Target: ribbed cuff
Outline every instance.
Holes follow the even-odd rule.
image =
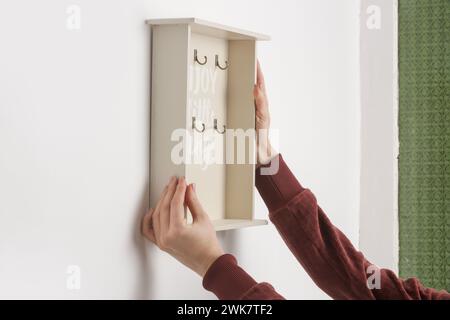
[[[269,211],[274,211],[282,207],[298,194],[305,190],[300,184],[288,167],[280,154],[267,165],[261,167],[256,170],[256,186]],[[260,170],[271,166],[278,169],[271,175],[263,175]]]
[[[248,291],[258,283],[241,268],[238,266],[236,258],[232,255],[228,254],[224,254],[215,261],[210,267],[206,273],[203,280],[203,287],[207,290],[213,292],[220,300],[237,300],[242,298],[245,294]]]

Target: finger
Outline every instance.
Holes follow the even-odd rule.
[[[165,195],[167,192],[167,186],[166,186],[163,191],[158,201],[154,211],[152,215],[152,225],[155,238],[157,244],[159,245],[160,243],[160,238],[161,234],[160,229],[160,211],[162,200],[164,199]]]
[[[265,81],[261,66],[259,60],[257,62],[257,86],[264,91],[265,91]]]
[[[186,203],[192,215],[194,222],[207,217],[207,216],[197,196],[195,189],[195,185],[191,184],[187,189],[186,198]]]
[[[184,177],[178,178],[178,183],[173,197],[170,206],[170,227],[174,227],[178,226],[183,225],[184,221],[184,202],[186,194],[187,185]]]
[[[154,233],[152,226],[152,216],[154,211],[155,210],[151,208],[144,216],[142,220],[141,231],[142,233],[146,238],[154,243],[156,243],[156,241]]]
[[[253,95],[254,93],[254,102],[256,114],[257,117],[265,116],[268,111],[268,107],[266,98],[262,90],[255,85]]]
[[[253,96],[255,100],[255,102],[257,102],[261,94],[261,91],[257,84],[255,84],[254,87],[253,92]]]
[[[172,177],[169,182],[168,186],[167,187],[167,191],[161,204],[160,215],[160,229],[162,235],[166,234],[169,227],[170,219],[170,204],[174,195],[176,188],[178,180],[176,177]]]
[[[266,98],[265,94],[262,89],[257,86],[259,85],[255,85],[253,90],[253,94],[256,106],[258,107],[262,106],[261,107],[265,105],[264,102]]]

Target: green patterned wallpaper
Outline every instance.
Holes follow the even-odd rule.
[[[450,290],[450,232],[449,228],[450,218],[450,80],[449,76],[450,66],[450,0],[399,0],[399,128],[400,134],[399,183],[399,206],[400,276],[405,278],[414,276],[419,278],[424,285],[440,289]]]

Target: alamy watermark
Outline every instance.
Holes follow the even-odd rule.
[[[225,129],[224,132],[219,134],[214,128],[207,128],[201,133],[190,130],[180,128],[173,131],[171,137],[171,141],[175,143],[171,151],[171,161],[177,165],[200,165],[204,169],[211,165],[232,165],[257,164],[257,157],[265,159],[272,159],[261,167],[261,175],[273,175],[277,173],[279,168],[279,164],[278,157],[271,153],[272,149],[262,147],[269,145],[268,138],[269,134],[269,130],[263,129],[258,130],[252,129]],[[272,129],[272,136],[278,136],[278,132]]]
[[[367,287],[371,290],[377,289],[381,289],[381,272],[379,268],[377,266],[373,265],[369,265],[366,270],[366,274],[368,275],[367,280]]]
[[[381,29],[381,9],[379,6],[375,5],[371,5],[367,7],[366,12],[367,16],[366,25],[367,29],[372,30],[377,30]]]
[[[81,288],[81,270],[80,266],[76,265],[68,265],[66,269],[67,278],[66,279],[66,288],[69,290],[80,290]]]
[[[67,14],[66,21],[66,28],[70,31],[77,31],[81,29],[81,10],[80,6],[73,4],[69,5],[66,9],[66,16]]]

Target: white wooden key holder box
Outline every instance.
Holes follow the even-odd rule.
[[[258,40],[269,40],[268,36],[241,30],[193,18],[183,19],[156,19],[146,21],[151,27],[152,39],[151,90],[150,205],[154,207],[170,176],[185,176],[188,183],[195,183],[198,196],[217,230],[225,230],[267,224],[266,220],[254,220],[255,140],[254,132],[255,116],[253,90],[256,79],[256,46]]]

